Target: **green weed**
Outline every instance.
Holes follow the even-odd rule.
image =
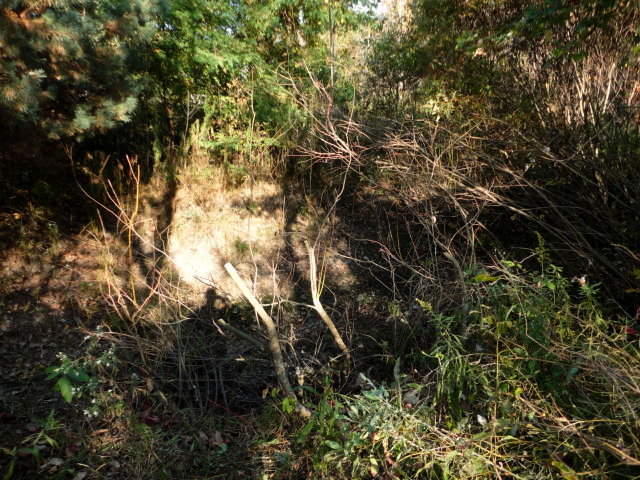
[[[640,465],[640,383],[638,342],[627,337],[623,318],[602,312],[597,300],[598,286],[580,278],[571,283],[545,254],[540,256],[540,271],[529,274],[514,262],[504,262],[491,276],[491,281],[474,282],[481,301],[471,313],[467,336],[457,334],[458,315],[442,316],[423,306],[434,339],[428,347],[412,353],[412,357],[423,356],[424,373],[419,379],[401,375],[398,362],[393,384],[377,384],[363,377],[363,392],[348,397],[327,389],[315,406],[314,416],[298,431],[297,441],[301,451],[314,451],[312,466],[320,478],[478,478],[566,479],[587,478],[634,478]]]

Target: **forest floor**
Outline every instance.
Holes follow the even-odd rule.
[[[593,478],[612,478],[610,464],[630,479],[638,458],[634,429],[637,374],[636,325],[605,318],[587,285],[561,276],[561,269],[549,264],[541,275],[526,273],[521,266],[477,274],[466,282],[478,292],[483,316],[468,347],[454,333],[461,317],[434,314],[432,305],[418,296],[394,297],[394,281],[412,273],[390,268],[386,220],[393,224],[394,206],[385,199],[344,195],[329,221],[325,205],[302,187],[265,182],[233,187],[211,184],[216,173],[200,168],[181,173],[176,184],[149,184],[152,195],[142,192],[139,225],[152,225],[147,231],[127,229],[127,201],[116,220],[92,213],[77,214],[88,202],[81,192],[63,197],[67,185],[56,176],[8,191],[12,204],[0,211],[0,477],[4,479],[213,479],[398,478],[388,439],[393,437],[398,458],[417,459],[411,467],[420,478],[429,455],[436,469],[455,458],[460,464],[457,472],[472,478],[491,478],[491,469],[501,463],[477,463],[477,454],[458,455],[508,440],[522,442],[506,454],[518,472],[547,472],[549,479],[568,469],[547,446],[583,452],[582,436],[559,437],[557,427],[575,416],[575,428],[598,421],[601,441],[589,429],[584,438],[595,439],[588,452],[603,447],[609,458],[593,454],[588,468],[601,473]],[[300,419],[278,385],[265,335],[249,305],[229,292],[215,273],[227,260],[235,264],[276,319],[289,376],[301,400],[314,410],[311,420]],[[350,347],[352,361],[348,369],[320,317],[310,308],[309,263],[303,240],[319,238],[318,262],[324,272],[322,303]],[[520,336],[512,318],[540,318],[534,333],[543,339],[555,327],[565,341],[553,344],[557,357],[524,376],[530,357],[496,349],[508,331],[513,337],[513,351],[538,348],[539,339]],[[181,251],[186,265],[211,278],[208,283],[187,285],[184,272],[172,267]],[[509,415],[502,431],[494,409],[496,430],[487,438],[485,429],[495,397]],[[573,399],[595,387],[603,400],[576,411]],[[443,262],[438,265],[441,282],[453,287],[466,284]],[[562,407],[555,402],[533,404],[528,398],[547,398],[549,392],[562,393]],[[244,337],[222,329],[220,319],[242,331]],[[454,359],[449,370],[436,367],[441,358]],[[532,405],[540,419],[534,430],[530,421]],[[577,469],[584,457],[563,458]],[[414,422],[400,435],[396,427],[404,422]],[[515,390],[497,391],[500,384],[511,385]],[[443,417],[445,406],[459,416]],[[496,381],[497,364],[506,381]],[[179,242],[171,244],[171,233],[179,232]],[[629,453],[617,447],[625,438]],[[392,229],[391,242],[402,240]],[[521,453],[539,447],[534,456]]]
[[[84,227],[79,233],[60,233],[44,239],[28,231],[6,247],[0,263],[0,410],[0,475],[4,478],[50,478],[76,480],[106,478],[305,478],[309,465],[291,465],[289,452],[297,447],[291,444],[287,429],[299,426],[294,418],[291,425],[283,424],[282,405],[270,358],[242,339],[216,332],[210,320],[222,311],[203,307],[193,311],[192,326],[209,344],[207,352],[224,367],[223,396],[210,394],[204,406],[162,377],[173,369],[140,357],[136,349],[109,330],[115,321],[105,282],[105,243],[93,230]],[[384,296],[369,291],[372,285],[364,285],[345,296],[337,284],[329,311],[337,315],[340,328],[348,328],[349,339],[360,360],[356,368],[380,379],[391,374],[392,365],[381,369],[379,360],[389,353],[382,334],[374,340],[376,325],[387,331],[389,320]],[[332,377],[348,391],[356,389],[357,369],[344,378],[332,358],[330,342],[318,318],[310,313],[287,315],[285,351],[291,361],[308,367],[306,386],[321,389],[325,380]],[[69,403],[54,387],[59,377],[49,379],[47,373],[56,368],[67,375],[72,367],[89,374],[98,384],[72,383],[78,389]],[[22,212],[4,216],[5,231],[16,230]],[[261,341],[266,339],[254,322],[241,326]],[[118,347],[117,368],[108,368],[108,353]],[[216,375],[201,365],[200,379]]]
[[[60,365],[62,353],[69,358],[84,358],[87,354],[90,337],[107,314],[99,287],[101,245],[93,236],[83,233],[78,235],[58,238],[44,249],[33,238],[29,244],[7,249],[0,266],[2,280],[0,287],[0,379],[0,435],[1,440],[0,465],[5,478],[82,478],[88,471],[76,465],[104,439],[108,432],[88,424],[77,403],[67,403],[54,388],[55,381],[46,379],[45,369]],[[108,461],[102,465],[110,469]],[[14,475],[8,474],[11,467]]]

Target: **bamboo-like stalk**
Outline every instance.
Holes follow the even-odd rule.
[[[339,348],[345,355],[346,364],[349,365],[350,361],[350,352],[333,322],[321,304],[319,296],[319,284],[317,276],[317,267],[314,248],[310,245],[308,241],[305,241],[305,245],[309,256],[310,268],[310,276],[311,290],[313,306],[330,331],[333,337],[335,342]]]
[[[269,349],[273,359],[276,372],[279,382],[288,397],[295,401],[295,411],[301,416],[307,418],[311,416],[311,412],[303,405],[299,401],[293,389],[287,376],[277,331],[275,324],[272,319],[247,286],[231,263],[226,263],[224,267],[232,279],[240,289],[242,293],[252,306],[260,318],[267,329],[269,341]]]
[[[134,305],[137,305],[136,291],[135,288],[135,278],[134,274],[135,270],[134,264],[133,245],[133,228],[139,211],[140,197],[140,165],[136,163],[136,169],[134,170],[133,164],[129,156],[127,154],[126,158],[130,171],[135,182],[135,197],[134,210],[130,216],[130,220],[127,226],[128,234],[129,271],[129,277],[132,297]]]

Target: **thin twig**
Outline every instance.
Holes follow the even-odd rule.
[[[221,328],[228,331],[241,338],[251,343],[261,349],[267,351],[267,347],[259,341],[250,335],[225,322],[224,320],[220,318],[217,321]]]

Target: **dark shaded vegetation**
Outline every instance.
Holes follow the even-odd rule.
[[[0,474],[5,478],[434,478],[537,478],[638,478],[640,459],[640,222],[638,8],[634,2],[605,0],[475,1],[418,0],[388,3],[386,15],[377,17],[357,2],[297,0],[254,2],[183,0],[137,2],[13,0],[0,9],[0,165],[1,327]],[[194,257],[197,262],[236,263],[275,321],[293,393],[279,385],[267,338],[248,302],[231,294],[223,278],[199,278],[207,290],[194,288],[181,272],[176,247],[204,249],[196,234],[180,240],[180,228],[211,210],[207,232],[229,224],[226,242],[213,256]],[[313,306],[307,239],[319,263],[319,297],[350,349],[349,365]],[[280,219],[268,241],[232,228],[238,217],[251,225]],[[307,419],[295,414],[298,400],[312,412]]]

